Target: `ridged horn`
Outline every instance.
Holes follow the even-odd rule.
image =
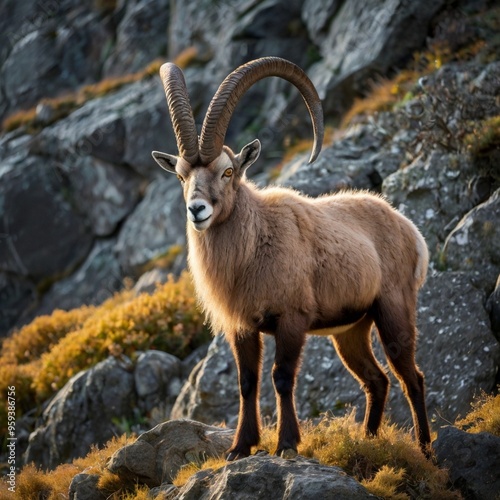
[[[273,76],[280,77],[288,81],[298,88],[310,113],[314,132],[314,139],[313,150],[309,160],[310,164],[317,158],[322,146],[324,130],[321,101],[314,86],[306,74],[296,65],[284,59],[276,57],[265,57],[250,62],[241,66],[227,76],[220,86],[211,101],[203,123],[200,139],[200,155],[201,163],[206,165],[219,156],[222,150],[227,129],[233,112],[239,101],[252,85],[264,78]]]
[[[199,155],[199,150],[198,137],[195,123],[183,73],[179,67],[172,63],[164,63],[160,69],[160,74],[163,84],[167,100],[170,115],[176,138],[179,154],[183,158],[190,164],[194,164],[198,161]]]

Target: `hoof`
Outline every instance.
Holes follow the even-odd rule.
[[[237,450],[230,450],[226,456],[226,461],[230,462],[245,458],[249,456],[249,453],[245,453]]]
[[[422,451],[427,460],[428,460],[436,464],[436,458],[433,452],[433,450],[431,444],[426,444],[428,445],[422,445],[421,448]]]
[[[296,458],[298,454],[297,450],[290,448],[286,448],[277,451],[276,455],[284,459],[288,460]]]

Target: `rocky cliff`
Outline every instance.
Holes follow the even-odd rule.
[[[251,169],[258,184],[279,183],[313,196],[349,188],[366,189],[381,193],[419,226],[432,254],[429,277],[420,296],[418,362],[426,376],[428,404],[434,428],[467,413],[475,394],[494,391],[500,379],[500,69],[498,36],[500,11],[493,1],[463,0],[457,2],[384,0],[363,2],[274,0],[256,1],[58,1],[4,0],[0,25],[0,116],[3,120],[0,144],[0,335],[8,336],[38,316],[85,305],[98,306],[128,283],[149,292],[172,271],[178,275],[185,266],[185,214],[178,181],[156,168],[150,150],[177,151],[158,74],[159,61],[173,60],[183,68],[197,124],[201,122],[209,102],[220,81],[239,64],[267,54],[288,58],[304,68],[317,87],[323,101],[328,137],[318,161],[307,166],[310,126],[302,101],[286,82],[270,78],[253,87],[236,110],[225,141],[236,149],[258,136],[263,146],[263,157]],[[111,350],[112,357],[69,379],[50,402],[32,400],[41,415],[24,420],[26,459],[48,468],[85,454],[93,443],[103,444],[132,419],[142,433],[148,426],[142,419],[160,408],[163,417],[235,424],[238,400],[234,362],[223,337],[217,336],[208,348],[186,360],[150,351],[122,358]],[[328,338],[309,339],[297,391],[298,416],[307,420],[328,411],[340,416],[352,405],[363,414],[364,396],[336,355]],[[274,395],[269,374],[274,346],[267,342],[261,404],[264,417],[274,419]],[[405,426],[412,420],[398,383],[394,380],[388,409],[391,420]],[[216,495],[206,484],[229,484],[238,467],[223,478],[216,473],[184,495]],[[297,467],[311,474],[329,474],[337,482],[338,470],[320,471],[320,464],[300,462]],[[261,457],[250,466],[259,475],[266,466]],[[294,469],[297,478],[290,491],[302,492],[302,477]],[[70,445],[74,435],[80,436],[78,447]],[[272,473],[285,474],[275,462]],[[102,399],[108,389],[110,405]]]

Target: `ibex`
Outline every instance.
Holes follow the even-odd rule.
[[[223,143],[233,110],[246,91],[260,79],[272,76],[283,77],[299,89],[310,113],[314,131],[314,144],[310,162],[314,161],[320,152],[323,136],[323,119],[320,99],[312,83],[303,71],[291,62],[275,57],[265,57],[240,66],[223,81],[211,102],[198,137],[182,71],[172,63],[164,64],[160,70],[178,146],[179,156],[153,151],[153,157],[164,169],[177,175],[182,185],[187,208],[188,261],[200,301],[215,331],[224,330],[237,363],[240,394],[240,414],[234,441],[227,455],[229,461],[248,456],[260,437],[259,390],[262,359],[262,332],[275,336],[276,350],[272,376],[277,397],[278,456],[295,457],[300,437],[294,399],[294,387],[306,334],[328,335],[346,367],[359,382],[366,394],[364,429],[367,435],[375,435],[379,429],[388,392],[388,378],[374,357],[371,346],[371,329],[376,325],[390,367],[400,382],[411,407],[416,437],[423,451],[427,450],[430,438],[424,395],[424,379],[415,362],[417,292],[425,280],[428,262],[428,251],[424,240],[414,224],[397,212],[380,196],[363,192],[344,192],[314,199],[303,196],[290,189],[275,187],[259,189],[245,177],[246,171],[258,158],[262,146],[256,139],[236,154]]]

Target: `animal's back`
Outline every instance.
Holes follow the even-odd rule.
[[[266,296],[267,308],[274,311],[291,308],[301,310],[315,321],[339,319],[354,308],[361,310],[370,307],[380,290],[383,270],[379,251],[373,241],[372,233],[373,219],[369,217],[373,209],[370,205],[382,206],[381,210],[393,211],[386,202],[372,195],[349,193],[359,198],[353,205],[348,195],[341,194],[315,199],[301,196],[294,191],[283,188],[272,188],[256,194],[261,203],[263,220],[259,224],[260,231],[265,233],[266,245],[257,249],[255,266],[260,266],[259,297]],[[248,275],[255,275],[258,270],[251,267]]]
[[[428,252],[425,240],[413,222],[396,210],[381,196],[362,191],[347,191],[328,197],[318,198],[316,203],[349,230],[362,236],[372,243],[378,255],[384,255],[380,261],[383,277],[391,280],[388,286],[411,283],[419,288],[425,280],[428,262]],[[411,262],[411,266],[406,265]]]

